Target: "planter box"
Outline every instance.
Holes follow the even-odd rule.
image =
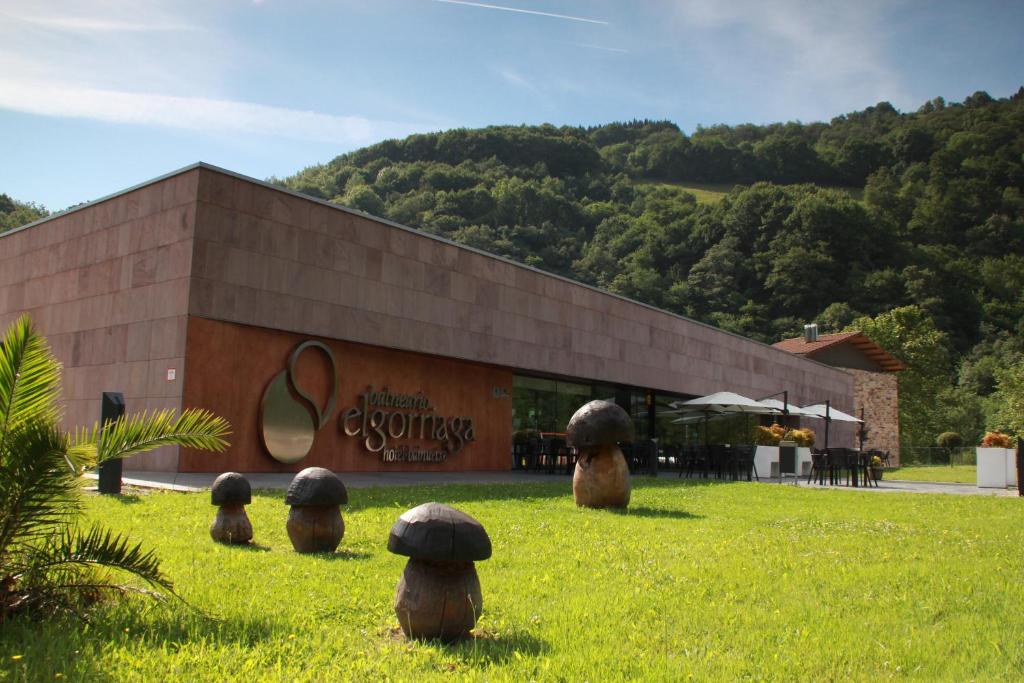
[[[1016,465],[1016,453],[1015,449],[976,447],[977,461],[977,487],[982,488],[1005,488],[1016,485],[1017,478]]]
[[[779,477],[779,446],[757,446],[755,453],[755,464],[759,477]],[[797,472],[799,476],[806,476],[810,473],[811,463],[810,447],[796,447]]]

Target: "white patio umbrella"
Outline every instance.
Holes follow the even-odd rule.
[[[708,441],[708,434],[707,423],[711,416],[734,413],[755,414],[774,414],[782,411],[763,404],[753,399],[731,392],[723,391],[685,401],[670,404],[681,413],[703,414],[705,426],[705,446]],[[680,422],[687,419],[681,417]]]
[[[758,402],[767,407],[776,409],[780,413],[788,411],[789,415],[799,416],[818,417],[817,413],[810,413],[796,405],[791,403],[787,404],[777,399],[770,399],[762,399]]]
[[[773,414],[782,410],[733,392],[721,391],[709,395],[670,404],[682,413],[691,412],[741,413],[764,414]]]
[[[808,417],[812,417],[826,420],[825,437],[825,448],[828,449],[829,433],[829,426],[832,421],[850,422],[861,423],[863,421],[856,417],[834,408],[828,403],[823,403],[803,407],[802,409]]]
[[[814,404],[816,405],[806,406],[801,409],[806,416],[826,419],[844,422],[854,422],[858,423],[863,422],[861,419],[830,406],[823,404]]]

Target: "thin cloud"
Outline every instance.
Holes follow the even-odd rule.
[[[735,0],[727,4],[714,0],[677,0],[674,5],[689,50],[702,56],[704,65],[717,79],[735,82],[737,89],[771,104],[780,115],[792,117],[795,113],[793,103],[803,103],[803,113],[814,112],[812,116],[859,107],[868,102],[891,98],[893,94],[903,92],[897,72],[885,59],[878,28],[880,13],[885,5],[881,0],[853,3],[818,3],[811,0],[778,0],[768,3],[758,0]]]
[[[604,25],[609,25],[608,21],[599,20],[581,17],[511,7],[474,2],[466,0],[434,0],[437,2],[448,4],[460,5],[480,8],[532,15],[565,20],[595,24]]]
[[[52,17],[13,14],[8,12],[0,12],[0,17],[10,20],[41,27],[60,31],[76,33],[119,32],[193,31],[202,30],[202,27],[187,24],[173,23],[144,23],[105,19],[66,16]]]
[[[610,52],[614,53],[629,54],[631,50],[625,49],[591,44],[577,43],[565,43],[568,45],[575,47]]]
[[[536,94],[540,94],[540,89],[530,80],[512,68],[506,67],[497,67],[494,70],[503,80],[510,84],[529,91]]]
[[[229,100],[125,92],[51,84],[14,81],[0,78],[0,108],[47,116],[83,118],[107,122],[158,126],[199,131],[259,134],[295,139],[305,139],[349,145],[365,144],[386,137],[397,137],[413,132],[415,126],[386,121],[377,121],[358,116],[342,116]]]

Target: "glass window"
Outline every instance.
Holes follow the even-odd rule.
[[[517,375],[513,378],[513,435],[522,438],[526,432],[534,432],[546,435],[551,434],[564,434],[568,421],[578,408],[589,401],[592,392],[590,385]]]

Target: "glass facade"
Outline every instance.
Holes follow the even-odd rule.
[[[688,425],[677,423],[679,415],[671,412],[670,402],[688,397],[662,394],[649,394],[654,402],[654,425],[651,424],[651,413],[647,390],[600,383],[591,384],[520,375],[515,375],[513,381],[512,403],[513,407],[513,440],[520,440],[529,436],[563,435],[570,418],[580,406],[592,400],[604,400],[614,402],[627,409],[634,423],[637,441],[654,440],[683,444],[693,430]]]
[[[513,382],[512,400],[513,404],[513,435],[529,432],[544,435],[557,435],[564,434],[566,425],[574,412],[582,405],[591,400],[592,390],[591,385],[518,375],[515,375]]]
[[[686,400],[689,396],[650,393],[654,404],[653,421],[646,390],[600,383],[591,384],[520,375],[513,378],[513,441],[521,441],[531,437],[563,436],[569,420],[575,411],[588,401],[597,399],[615,402],[624,407],[633,419],[637,441],[656,440],[661,448],[667,445],[685,446],[705,443],[705,429],[708,443],[752,443],[752,431],[759,422],[758,416],[730,415],[710,415],[706,422],[701,414],[682,415],[672,408],[671,402]]]

